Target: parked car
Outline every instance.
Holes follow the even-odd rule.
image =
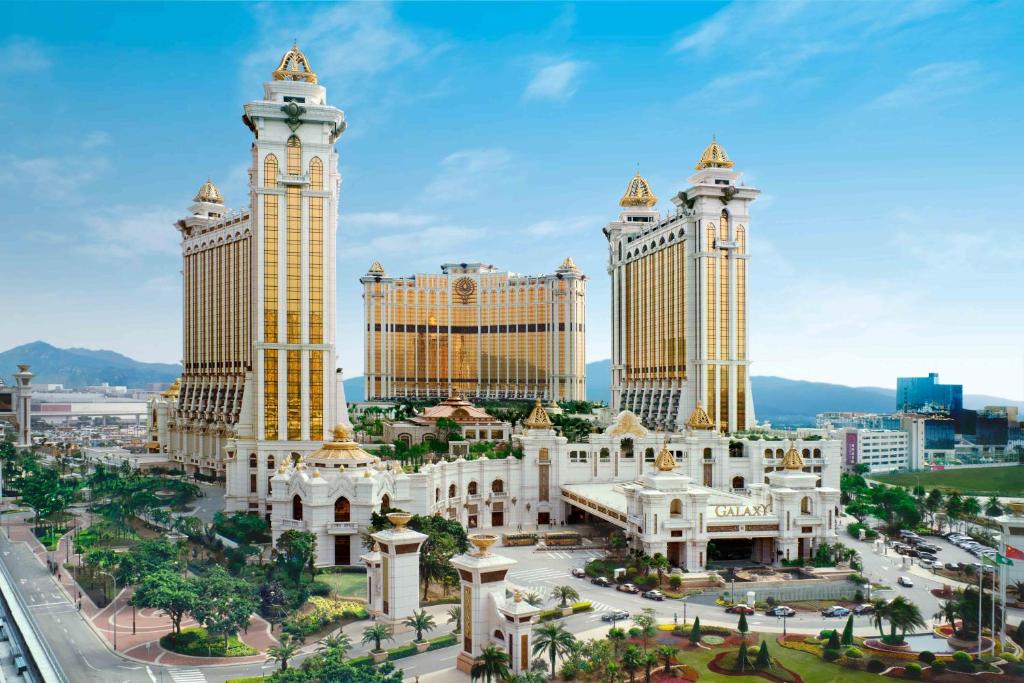
[[[945,564],[945,569],[951,571],[962,571],[962,563],[950,562]]]
[[[936,560],[928,559],[922,559],[919,563],[920,566],[926,568],[933,569],[942,568],[942,563]]]
[[[616,609],[602,614],[601,619],[606,622],[613,622],[625,620],[630,618],[630,614],[624,610]]]
[[[920,562],[922,565],[925,561],[935,563],[939,563],[938,559],[935,555],[927,553],[921,552],[923,553],[919,553]]]
[[[739,603],[728,607],[724,610],[728,613],[739,614],[744,614],[751,615],[755,614],[755,610],[743,603]]]
[[[641,593],[641,595],[644,598],[659,601],[664,601],[664,595],[660,591],[656,590],[651,590]]]
[[[634,594],[640,592],[638,587],[631,583],[624,583],[617,586],[617,590],[621,592],[629,593]]]
[[[766,611],[766,616],[785,617],[792,617],[796,615],[796,611],[788,606],[775,606]]]
[[[579,567],[571,569],[571,575],[578,578],[586,578],[586,573],[584,569]]]
[[[834,606],[822,608],[821,615],[824,616],[850,616],[850,610],[841,605],[832,605]]]
[[[611,585],[611,581],[606,577],[600,576],[592,579],[591,583],[598,586],[607,587]]]
[[[873,605],[868,603],[864,603],[857,606],[852,610],[855,615],[867,615],[872,614],[874,609]]]
[[[897,581],[900,586],[909,587],[913,587],[914,584],[910,578],[906,576],[900,576]]]
[[[925,543],[918,545],[918,550],[922,550],[933,553],[936,553],[940,551],[939,547],[932,544]]]

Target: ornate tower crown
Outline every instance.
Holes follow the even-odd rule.
[[[209,178],[201,187],[193,199],[194,202],[201,202],[219,204],[223,204],[223,198],[216,186],[212,182]]]
[[[672,454],[667,448],[667,444],[663,444],[662,448],[656,457],[655,462],[655,468],[662,472],[670,472],[674,470],[676,466],[676,463]]]
[[[385,271],[383,267],[380,262],[375,260],[372,263],[368,270],[368,273],[373,274],[377,274],[384,275]]]
[[[782,467],[786,470],[802,470],[804,466],[804,463],[794,444],[791,443],[790,447],[784,456],[782,462]]]
[[[541,403],[540,399],[538,398],[529,416],[524,420],[523,425],[528,429],[550,429],[553,425]]]
[[[578,270],[578,266],[571,257],[566,257],[559,268],[559,270]]]
[[[277,68],[272,74],[273,80],[280,80],[303,81],[313,84],[318,82],[317,76],[312,70],[305,55],[298,49],[297,43],[293,43],[293,47],[283,56]]]
[[[698,401],[686,424],[688,428],[693,429],[710,430],[714,429],[714,424],[705,410],[701,401]]]
[[[657,198],[651,190],[647,181],[637,171],[634,177],[630,180],[625,193],[619,202],[620,206],[624,208],[645,207],[649,208],[654,206],[657,202]]]
[[[731,168],[735,165],[728,157],[724,149],[713,136],[712,142],[706,147],[699,161],[695,167],[695,170],[702,170],[708,168]]]

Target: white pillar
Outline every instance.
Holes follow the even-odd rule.
[[[393,625],[399,623],[419,609],[419,564],[420,548],[428,536],[405,527],[412,515],[405,513],[388,513],[388,518],[395,527],[372,534],[372,538],[380,545],[382,567],[381,572],[382,591],[381,604],[381,621]]]
[[[382,558],[379,543],[375,543],[371,552],[364,555],[360,558],[367,566],[367,584],[368,606],[370,614],[376,616],[382,613],[383,580],[382,573]]]
[[[540,612],[539,608],[531,606],[524,601],[520,592],[516,591],[512,599],[507,601],[498,609],[504,619],[502,626],[505,635],[506,647],[512,673],[517,674],[529,671],[531,658],[533,625],[535,618]]]
[[[461,578],[462,638],[461,648],[456,660],[457,669],[468,674],[476,658],[487,644],[496,643],[493,637],[497,616],[493,609],[493,604],[504,604],[505,577],[509,568],[515,564],[513,560],[490,553],[487,549],[498,540],[497,536],[488,534],[475,534],[469,538],[476,548],[476,553],[454,556],[450,562],[457,570]],[[507,641],[503,636],[501,644],[505,650],[508,646]],[[492,602],[491,594],[497,594]],[[501,624],[503,634],[505,624]]]

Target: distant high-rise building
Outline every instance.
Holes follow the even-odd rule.
[[[405,398],[446,398],[455,393],[481,398],[539,398],[545,400],[584,400],[586,396],[585,357],[585,295],[587,278],[569,257],[551,275],[520,275],[479,263],[443,264],[441,274],[419,274],[407,277],[390,277],[377,261],[360,280],[364,290],[366,400]]]
[[[897,393],[896,410],[902,412],[915,412],[929,409],[947,413],[955,418],[963,408],[963,385],[945,384],[938,383],[938,373],[929,373],[928,377],[901,377],[897,379]]]
[[[648,426],[680,429],[700,402],[717,430],[742,431],[754,425],[753,401],[750,390],[746,293],[748,250],[749,207],[760,191],[742,184],[724,149],[714,139],[701,156],[688,188],[671,199],[676,210],[664,217],[654,208],[657,200],[646,180],[638,174],[628,183],[619,218],[603,228],[608,241],[612,296],[612,411],[631,410]]]

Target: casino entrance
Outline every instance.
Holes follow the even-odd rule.
[[[749,561],[753,561],[754,540],[749,538],[739,538],[737,539],[716,539],[708,542],[708,559],[709,563],[723,562],[730,563]]]

